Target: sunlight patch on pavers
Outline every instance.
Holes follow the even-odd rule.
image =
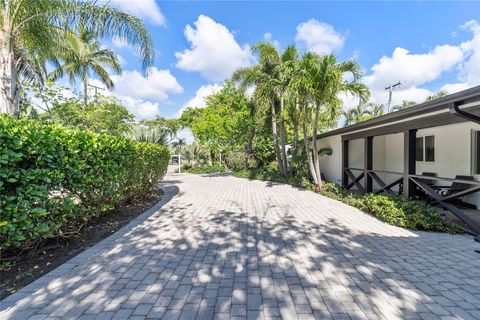
[[[225,176],[205,177],[190,175],[169,175],[164,185],[167,192],[164,202],[138,218],[125,228],[1,302],[0,319],[52,318],[111,319],[208,319],[213,318],[258,319],[262,318],[315,319],[416,319],[450,317],[480,319],[480,255],[474,252],[480,245],[467,236],[409,231],[388,225],[339,202],[288,186]]]

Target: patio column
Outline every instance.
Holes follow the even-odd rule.
[[[373,136],[369,137],[364,138],[364,188],[366,193],[372,192],[373,191],[372,180],[371,176],[368,173],[368,171],[373,169]]]
[[[415,192],[416,188],[415,184],[409,179],[409,175],[416,174],[416,135],[417,129],[412,129],[404,132],[404,160],[403,191],[403,195],[411,198],[415,196]]]
[[[348,155],[349,157],[349,142],[348,140],[344,140],[343,142],[342,140],[342,187],[346,187],[348,184],[348,176],[346,172],[345,171],[346,167],[347,169],[349,165]]]

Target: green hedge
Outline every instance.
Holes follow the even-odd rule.
[[[85,131],[73,130],[51,125],[43,125],[31,120],[17,120],[0,115],[0,251],[16,247],[26,249],[44,239],[60,236],[67,237],[76,232],[82,224],[123,202],[152,192],[165,173],[170,155],[166,147],[154,144],[134,142],[128,139]]]
[[[224,166],[216,165],[205,165],[203,166],[196,166],[182,169],[183,172],[197,174],[206,174],[221,173],[226,172],[226,168]]]

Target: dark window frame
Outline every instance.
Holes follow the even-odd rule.
[[[435,136],[433,135],[429,135],[431,136],[424,136],[424,161],[427,162],[435,162]],[[427,140],[428,140],[432,142],[432,146],[427,146]]]
[[[472,130],[472,174],[475,175],[480,175],[480,130]]]
[[[424,160],[424,137],[417,137],[416,140],[416,161],[419,162],[423,162]],[[421,141],[420,145],[419,142],[419,141]]]

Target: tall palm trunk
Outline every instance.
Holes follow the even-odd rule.
[[[2,30],[0,30],[0,86],[1,84],[0,93],[0,113],[13,114],[18,114],[19,97],[18,76],[15,64],[15,58],[13,50],[13,40],[6,30],[9,30],[9,19],[4,14],[3,19],[4,24]],[[7,7],[9,2],[7,0]]]
[[[318,122],[320,107],[316,102],[315,105],[315,117],[313,125],[312,135],[313,151],[313,155],[314,167],[316,178],[316,183],[315,192],[320,192],[322,187],[322,181],[320,168],[319,163],[318,149],[317,142],[317,138]]]
[[[282,155],[282,159],[284,170],[284,174],[290,173],[289,172],[287,155],[286,150],[286,138],[284,116],[284,99],[283,94],[280,99],[280,139]]]
[[[292,161],[296,158],[298,151],[299,130],[299,126],[298,117],[299,116],[298,111],[299,109],[298,102],[297,99],[295,103],[294,118],[295,116],[294,123],[294,137],[292,151]],[[293,162],[290,168],[290,175],[293,176]]]
[[[245,147],[244,162],[244,168],[247,169],[248,167],[248,159],[252,152],[252,148],[254,135],[254,132],[253,129],[251,133],[249,133],[247,143]]]
[[[83,68],[83,73],[82,78],[83,76],[84,94],[84,108],[87,109],[88,101],[88,81],[86,71],[86,67]]]
[[[284,176],[285,172],[282,159],[279,148],[278,134],[277,129],[277,122],[275,108],[275,100],[273,97],[272,101],[271,108],[272,115],[271,113],[272,129],[274,144],[274,148],[277,162],[278,162],[280,173]]]
[[[307,161],[309,166],[310,172],[314,180],[314,182],[317,186],[318,182],[315,172],[315,168],[313,162],[311,153],[308,140],[307,125],[306,108],[304,104],[302,107],[302,125],[304,140],[303,138]]]

